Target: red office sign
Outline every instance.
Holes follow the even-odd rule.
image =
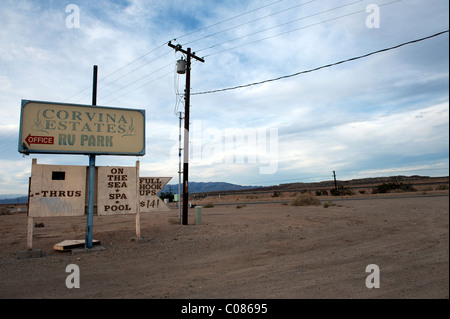
[[[29,134],[25,140],[30,147],[32,143],[33,144],[54,144],[54,137],[52,136],[31,136],[31,134]]]

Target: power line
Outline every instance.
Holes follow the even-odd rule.
[[[164,69],[168,67],[173,65],[173,63],[171,61],[170,63],[148,74],[134,81],[111,93],[107,95],[102,97],[103,99],[115,94],[120,91],[142,80]],[[149,83],[151,82],[147,82],[147,84]],[[146,85],[145,83],[144,85]]]
[[[227,43],[251,36],[261,33],[283,26],[322,14],[328,12],[332,11],[348,6],[364,1],[363,0],[359,0],[354,2],[343,5],[330,9],[319,12],[303,17],[293,20],[274,26],[245,35],[220,43],[198,50],[196,51],[198,52],[217,47]],[[322,21],[318,23],[312,25],[306,26],[276,35],[266,38],[255,41],[245,44],[246,45],[264,40],[270,38],[288,33],[326,22],[347,16],[350,14],[342,16],[328,20]],[[359,13],[366,10],[364,9],[351,14]],[[401,0],[397,0],[393,2],[397,2]],[[227,49],[228,50],[235,49],[233,48]],[[207,56],[213,55],[212,53]],[[240,45],[239,47],[244,45]],[[227,50],[223,50],[222,52]],[[216,54],[218,53],[213,53]]]
[[[277,3],[281,2],[284,0],[279,0],[268,4],[254,9],[241,14],[235,16],[216,23],[210,25],[183,35],[174,39],[175,41],[178,39],[180,39],[187,36],[204,30],[209,28],[232,20],[237,18],[248,14],[259,10],[273,5]]]
[[[137,90],[153,82],[171,74],[172,74],[173,71],[171,71],[169,72],[164,74],[148,82],[147,82],[140,86],[124,93],[110,100],[105,102],[105,103],[109,103],[116,100],[121,97]]]
[[[317,0],[312,0],[307,2],[299,4],[296,5],[270,14],[250,21],[231,27],[202,37],[191,41],[184,44],[182,45],[190,44],[216,35],[222,33],[232,30],[251,23],[268,18],[269,17],[285,12],[293,9],[316,1]],[[201,51],[200,49],[198,52]],[[362,1],[364,0],[359,0]]]
[[[317,71],[321,69],[327,68],[348,62],[353,61],[371,56],[380,53],[399,48],[403,46],[415,43],[441,35],[449,32],[449,30],[445,30],[429,36],[414,40],[406,42],[387,48],[372,52],[362,55],[337,62],[326,65],[303,71],[298,72],[293,74],[283,76],[275,78],[238,86],[220,89],[194,93],[190,93],[193,95],[197,95],[214,93],[232,90],[238,89],[275,81],[296,76]]]
[[[130,62],[116,70],[110,73],[97,82],[101,82],[118,72],[132,64],[137,61],[143,58],[149,54],[152,53],[160,48],[166,46],[167,42],[163,44],[150,51],[139,57]],[[91,85],[81,90],[75,94],[66,99],[66,101],[71,99],[89,89],[91,89]],[[123,77],[123,76],[105,85],[106,86],[114,82]],[[91,94],[89,93],[89,94],[84,96],[77,100],[78,101],[84,98],[89,95]],[[147,63],[142,66],[136,69],[134,70],[136,70],[149,63]],[[161,57],[161,56],[157,58],[155,59],[157,59]],[[129,74],[124,75],[125,76]]]
[[[255,32],[251,34],[234,39],[206,48],[199,50],[200,51],[216,47],[224,44],[230,42],[278,27],[300,20],[334,10],[362,1],[364,0],[358,0],[358,1],[327,10],[305,17],[284,23],[280,25]],[[235,16],[213,24],[181,36],[178,39],[201,31],[211,27],[237,18],[262,9],[283,1],[284,0],[279,0]],[[265,16],[239,25],[234,27],[211,34],[188,43],[194,42],[241,26],[272,16],[315,1],[317,0],[311,0],[311,1],[299,4]],[[116,70],[110,73],[97,82],[101,82],[129,66],[148,55],[154,52],[167,44],[168,42],[165,43],[151,50]],[[100,90],[121,79],[133,73],[147,65],[168,54],[170,51],[163,54],[117,78],[98,88]],[[119,91],[126,88],[144,78],[156,72],[156,71],[146,76],[142,77],[127,85],[118,90]],[[91,88],[86,86],[86,88],[71,96],[65,101],[67,101]],[[89,93],[77,99],[75,102],[78,102],[91,94]],[[208,56],[217,54],[229,50],[237,48],[237,47],[210,54]],[[267,39],[267,38],[237,46],[239,47]],[[298,30],[296,29],[283,33],[283,34]],[[109,96],[118,92],[116,91],[113,93],[106,96]],[[321,22],[321,23],[329,21],[329,20]],[[275,36],[271,36],[270,38]]]
[[[268,4],[251,10],[246,12],[224,20],[205,27],[191,32],[180,36],[176,38],[180,39],[187,36],[204,30],[209,28],[237,18],[248,14],[276,4],[281,2],[284,0],[279,0]],[[169,41],[167,41],[155,48],[149,51],[135,59],[107,75],[98,81],[99,83],[134,63],[161,48],[166,46]],[[146,65],[161,57],[160,56],[155,59],[135,69],[113,81],[105,85],[98,89],[100,89],[136,71]],[[84,92],[91,89],[91,86],[88,86],[63,101],[67,101]],[[84,96],[78,99],[77,102],[83,99],[88,95],[84,95]],[[166,52],[163,56],[167,54]]]

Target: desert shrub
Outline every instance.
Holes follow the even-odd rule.
[[[316,205],[320,205],[320,200],[316,198],[310,194],[299,194],[299,195],[291,200],[290,206],[301,206]]]
[[[372,190],[372,194],[383,193],[389,193],[393,191],[413,192],[417,191],[411,184],[405,183],[400,183],[392,182],[390,183],[385,183],[375,186]]]
[[[331,200],[328,200],[327,202],[323,204],[324,209],[325,208],[329,208],[327,207],[334,205]]]
[[[447,190],[449,189],[449,185],[447,184],[440,184],[442,185],[438,185],[436,188],[436,190]]]
[[[272,197],[278,197],[282,195],[282,193],[278,191],[274,191],[273,194],[273,195],[270,196]]]
[[[360,195],[361,194],[365,194],[366,191],[364,190],[359,190]]]
[[[352,195],[354,194],[352,190],[349,189],[339,185],[337,189],[331,189],[330,192],[331,195],[336,196]]]
[[[206,208],[210,208],[214,207],[214,204],[211,202],[207,203],[202,207]]]

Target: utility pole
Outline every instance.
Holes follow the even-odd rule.
[[[173,45],[169,40],[168,46],[174,49],[183,53],[187,55],[186,74],[185,104],[185,112],[184,125],[185,129],[184,134],[184,152],[183,175],[183,205],[182,224],[187,226],[188,222],[188,199],[189,195],[188,188],[188,175],[189,153],[189,128],[190,96],[190,81],[191,61],[191,57],[201,62],[204,62],[204,59],[196,56],[195,53],[191,53],[191,48],[188,48],[187,51],[182,49],[182,45]]]
[[[335,190],[337,191],[337,187],[336,176],[335,171],[333,171],[334,182],[335,186]]]

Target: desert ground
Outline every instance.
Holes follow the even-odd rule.
[[[94,216],[94,239],[100,240],[102,249],[85,253],[62,252],[52,249],[55,244],[67,239],[84,239],[86,221],[85,217],[35,218],[34,222],[43,226],[34,228],[33,249],[42,249],[43,257],[18,259],[18,251],[25,250],[27,241],[27,213],[15,213],[0,215],[0,298],[97,298],[206,299],[212,298],[227,299],[358,299],[449,298],[449,199],[447,190],[442,192],[367,196],[330,198],[331,202],[323,197],[321,205],[305,206],[292,206],[287,203],[240,204],[236,198],[222,201],[209,208],[203,208],[201,225],[194,224],[194,209],[189,209],[189,225],[178,225],[178,209],[174,207],[168,212],[142,214],[140,218],[142,241],[135,241],[135,215]],[[80,269],[80,288],[68,289],[65,284],[67,276],[66,267],[75,263]],[[379,267],[380,288],[366,288],[366,267],[372,263]]]

